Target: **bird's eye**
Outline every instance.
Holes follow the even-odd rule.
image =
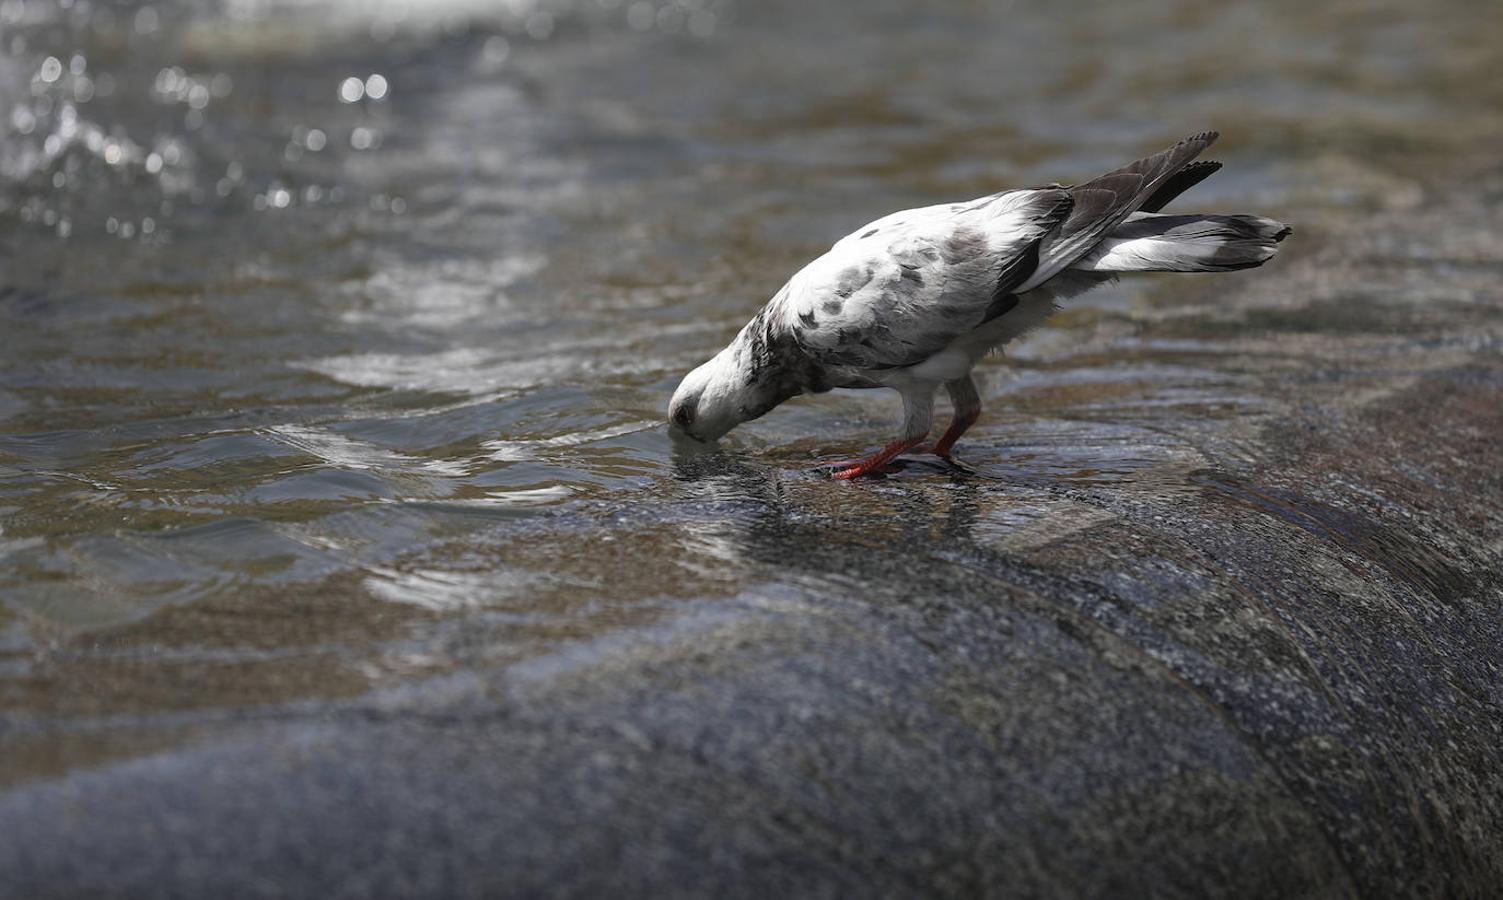
[[[683,404],[673,411],[671,419],[674,423],[683,428],[687,428],[693,423],[695,416],[695,410],[693,406],[689,404]]]

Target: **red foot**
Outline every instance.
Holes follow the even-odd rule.
[[[834,479],[845,480],[871,475],[888,475],[893,474],[901,470],[900,466],[895,465],[890,461],[877,466],[870,466],[867,459],[857,459],[834,464],[830,477]]]
[[[882,450],[866,458],[852,462],[832,472],[831,477],[835,479],[844,480],[882,472],[890,461],[906,450],[910,449],[922,441],[922,436],[904,439],[887,444]]]
[[[979,417],[980,409],[957,416],[941,438],[931,446],[927,446],[923,449],[945,459],[950,459],[954,444],[969,427],[975,423]]]

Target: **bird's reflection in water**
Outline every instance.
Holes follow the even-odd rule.
[[[731,450],[676,448],[673,471],[676,498],[694,509],[682,526],[699,536],[712,532],[745,562],[769,566],[789,576],[850,576],[866,570],[869,559],[934,558],[936,551],[976,547],[977,523],[999,499],[997,484],[956,471],[948,477],[900,478],[852,483],[831,481],[824,467],[790,468],[758,463]],[[908,465],[942,476],[947,472],[941,465],[919,462]]]

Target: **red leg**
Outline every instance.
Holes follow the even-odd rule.
[[[949,459],[954,443],[979,419],[980,409],[975,409],[956,416],[947,430],[931,449],[933,453],[943,458]]]
[[[914,437],[901,439],[888,444],[880,451],[868,457],[850,463],[832,473],[831,478],[844,480],[858,477],[878,471],[898,455],[920,443],[924,436],[920,435]]]
[[[946,460],[951,460],[951,452],[955,443],[979,417],[981,406],[978,390],[970,375],[945,383],[955,412],[952,423],[939,440],[931,446],[926,446],[921,449],[935,454]]]

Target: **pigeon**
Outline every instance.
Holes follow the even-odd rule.
[[[1219,135],[1210,131],[1187,137],[1167,149],[1082,183],[1003,191],[966,202],[947,203],[893,213],[856,230],[794,275],[723,350],[685,376],[669,405],[669,432],[702,442],[714,442],[740,423],[758,418],[794,396],[840,388],[893,388],[902,395],[904,414],[900,436],[871,455],[834,467],[832,478],[847,479],[886,472],[898,455],[919,447],[951,462],[954,444],[979,416],[982,402],[970,371],[982,357],[1044,322],[1064,300],[1128,272],[1225,272],[1259,266],[1271,258],[1292,227],[1272,219],[1251,215],[1161,214],[1170,201],[1220,169],[1220,163],[1195,160]],[[943,385],[954,408],[953,421],[937,442],[920,447],[931,431],[935,394]]]

